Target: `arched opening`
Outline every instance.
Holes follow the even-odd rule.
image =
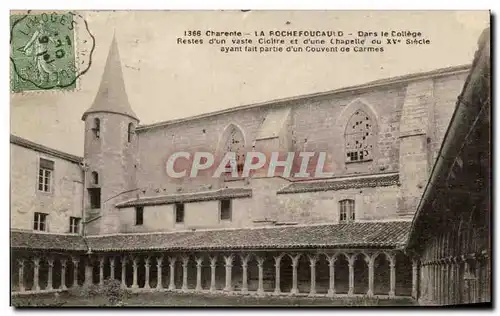
[[[292,264],[292,260],[288,254],[283,254],[280,263],[280,288],[281,292],[290,292],[292,288],[292,281],[293,275]]]
[[[137,283],[139,288],[144,288],[145,284],[145,272],[146,258],[142,256],[140,256],[136,258],[137,262]]]
[[[390,263],[389,259],[385,253],[378,253],[374,259],[374,295],[388,295],[390,288]]]
[[[57,259],[55,261],[54,259],[53,270],[52,284],[54,289],[59,289],[61,286],[61,276],[62,270],[61,259]]]
[[[66,263],[65,286],[69,288],[73,286],[74,282],[74,272],[76,267],[75,266],[72,260],[67,260]]]
[[[125,267],[126,273],[125,284],[126,282],[127,287],[131,287],[133,283],[133,265],[132,260],[131,258],[127,258]]]
[[[26,259],[24,263],[24,282],[25,290],[34,290],[34,267],[35,269],[34,263],[32,259]]]
[[[123,260],[120,256],[116,256],[118,257],[115,257],[115,263],[114,274],[114,278],[121,281],[122,275],[122,260]]]
[[[327,293],[329,289],[330,271],[328,257],[324,254],[318,255],[318,259],[316,263],[316,292],[320,294],[325,294]]]
[[[343,294],[347,294],[349,289],[349,262],[347,256],[344,254],[339,254],[336,259],[335,266],[335,287],[336,293]]]
[[[311,281],[311,277],[310,262],[309,257],[305,254],[301,254],[298,261],[297,272],[297,285],[299,293],[309,293],[310,289]]]
[[[225,265],[224,256],[220,254],[215,255],[217,259],[215,266],[215,289],[218,290],[223,290],[225,286]]]
[[[355,255],[354,262],[354,294],[366,294],[368,291],[368,264],[366,261],[366,257],[363,253],[359,253]]]
[[[92,283],[95,284],[99,284],[100,274],[100,265],[98,260],[92,260],[91,265],[92,263]]]
[[[202,254],[197,258],[202,259],[201,264],[201,285],[202,289],[206,290],[210,288],[211,276],[211,270],[210,261],[208,257]]]
[[[396,253],[396,262],[395,266],[396,272],[396,283],[395,294],[399,296],[411,296],[412,288],[412,263],[409,257],[400,252]]]
[[[374,139],[373,123],[368,114],[362,110],[356,110],[347,123],[344,134],[346,162],[356,162],[369,161],[373,159]]]
[[[251,291],[257,291],[258,287],[258,263],[255,255],[251,255],[248,261],[247,273],[248,275],[248,290]]]
[[[196,287],[197,274],[196,257],[192,254],[188,256],[187,273],[187,285],[188,289],[195,289]]]
[[[227,152],[235,153],[235,160],[228,163],[225,167],[237,170],[238,176],[241,176],[243,170],[245,155],[245,141],[244,136],[241,130],[235,125],[231,124],[224,133],[223,138],[223,142],[222,149],[220,153],[221,156],[217,159],[222,159]],[[231,172],[227,172],[225,175],[227,178],[232,176]]]
[[[263,290],[266,292],[273,292],[275,289],[275,267],[274,263],[275,263],[274,257],[271,256],[267,253],[262,253],[261,256],[264,259],[263,264]]]
[[[232,287],[234,291],[240,291],[242,287],[242,282],[243,272],[241,256],[239,255],[234,255],[232,266],[231,277]]]
[[[156,288],[158,283],[158,275],[157,256],[150,256],[149,259],[150,270],[149,273],[149,286],[152,288]]]
[[[174,281],[175,287],[176,289],[180,289],[182,288],[183,280],[183,262],[181,257],[177,257],[177,260],[175,261],[174,268]]]
[[[20,290],[19,283],[20,283],[19,276],[19,269],[20,265],[18,261],[18,259],[13,256],[11,256],[11,287],[12,291],[18,291]]]

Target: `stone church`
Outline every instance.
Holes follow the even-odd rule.
[[[466,65],[390,78],[325,92],[236,107],[213,113],[147,125],[142,125],[127,97],[117,43],[113,39],[95,101],[82,116],[85,128],[84,157],[77,157],[11,134],[11,282],[13,295],[62,291],[82,285],[101,284],[107,279],[116,279],[132,291],[171,291],[241,295],[300,295],[333,297],[362,296],[388,298],[419,295],[419,256],[405,250],[412,223],[461,92],[471,67]],[[302,179],[277,175],[255,174],[249,177],[224,176],[216,179],[202,172],[196,177],[170,178],[165,171],[165,163],[174,152],[212,152],[217,158],[229,151],[243,156],[248,152],[327,152],[325,167],[334,176]]]

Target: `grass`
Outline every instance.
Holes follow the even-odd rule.
[[[129,307],[149,307],[147,306],[180,307],[226,306],[246,306],[250,307],[275,306],[291,307],[292,306],[321,306],[325,307],[344,306],[348,307],[365,306],[410,306],[415,305],[412,299],[376,299],[354,298],[338,298],[332,299],[328,298],[288,297],[262,297],[240,296],[224,296],[181,293],[156,292],[152,293],[130,294],[123,302],[122,306]],[[98,296],[90,298],[74,296],[65,293],[57,296],[53,294],[36,295],[12,298],[12,305],[17,307],[38,306],[69,307],[92,306],[108,306],[106,298],[102,296]]]

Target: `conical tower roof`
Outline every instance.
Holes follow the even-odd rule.
[[[98,92],[91,107],[83,114],[82,119],[83,121],[89,113],[104,112],[120,114],[128,116],[134,119],[139,120],[133,111],[129,103],[125,87],[118,48],[115,35],[113,38],[108,55]]]

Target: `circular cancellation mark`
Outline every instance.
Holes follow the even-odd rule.
[[[28,10],[28,14],[14,14],[10,16],[11,34],[10,38],[11,52],[10,58],[12,63],[11,74],[11,88],[13,92],[56,89],[63,90],[70,90],[76,88],[76,80],[88,71],[92,62],[92,56],[95,46],[95,38],[90,32],[87,23],[80,14],[72,12],[32,13]]]

